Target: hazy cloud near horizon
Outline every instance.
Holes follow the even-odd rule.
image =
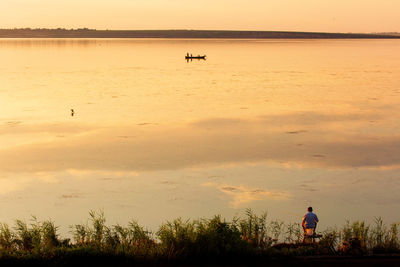
[[[400,135],[387,135],[362,129],[370,124],[371,119],[379,121],[379,114],[351,114],[333,115],[308,112],[310,113],[290,114],[257,117],[253,119],[215,118],[197,121],[179,126],[151,125],[139,125],[100,129],[84,125],[80,127],[81,131],[73,132],[59,139],[3,148],[0,152],[0,170],[12,172],[36,172],[57,171],[70,169],[85,170],[142,171],[172,170],[185,168],[261,162],[267,162],[299,167],[338,168],[398,168],[400,164]],[[32,133],[34,126],[21,126],[13,127],[22,134],[23,130]],[[57,132],[53,125],[48,131]],[[38,130],[43,131],[43,126],[38,125]],[[0,128],[0,132],[7,133],[4,129]],[[285,121],[285,126],[281,125],[280,121]],[[354,127],[352,131],[348,132],[349,127]]]
[[[131,0],[98,1],[90,0],[83,1],[73,0],[61,0],[57,1],[49,0],[2,0],[0,7],[0,15],[2,19],[0,28],[28,27],[51,28],[56,28],[60,27],[71,28],[87,27],[101,29],[214,29],[222,30],[226,29],[247,30],[282,30],[305,31],[350,32],[379,32],[400,31],[400,23],[398,19],[398,10],[400,10],[400,2],[396,0],[342,0],[330,1],[310,0],[306,1],[284,0],[271,0],[267,1],[257,0],[240,1],[236,0],[204,0],[200,1],[196,0],[183,1],[177,0],[149,0],[145,1]]]

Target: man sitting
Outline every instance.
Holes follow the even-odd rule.
[[[316,214],[311,211],[313,211],[312,207],[308,207],[308,213],[305,214],[302,220],[302,226],[304,231],[304,235],[303,242],[307,239],[305,238],[309,239],[311,238],[313,242],[315,235],[315,230],[318,222],[319,222],[318,218]]]

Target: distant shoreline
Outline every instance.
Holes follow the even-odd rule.
[[[34,29],[27,28],[23,29],[0,29],[0,38],[183,38],[228,39],[400,39],[400,33],[382,33],[372,34],[350,33],[335,33],[313,32],[300,32],[278,31],[237,31],[203,30],[96,30],[84,28],[82,29]]]

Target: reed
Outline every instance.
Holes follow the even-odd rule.
[[[267,214],[266,212],[260,215],[255,214],[251,209],[247,209],[245,213],[246,217],[243,219],[237,218],[238,224],[238,229],[241,235],[243,240],[245,240],[254,247],[264,249],[271,246],[274,241],[272,237],[269,234],[269,230],[272,228],[268,226],[267,218]]]
[[[227,221],[219,215],[209,219],[187,220],[180,218],[163,223],[156,232],[148,231],[136,221],[132,220],[127,226],[119,225],[108,225],[103,211],[90,211],[86,224],[79,224],[71,226],[73,241],[61,238],[55,223],[51,220],[39,221],[35,216],[28,222],[16,220],[13,228],[4,223],[0,224],[0,257],[37,257],[41,259],[47,259],[58,258],[62,259],[88,257],[99,259],[103,257],[117,259],[133,259],[146,262],[174,261],[213,262],[220,259],[234,262],[239,259],[254,260],[280,256],[354,254],[389,253],[400,253],[399,224],[395,223],[388,225],[378,216],[371,226],[364,221],[347,222],[343,227],[328,228],[321,233],[322,237],[318,242],[311,244],[302,244],[302,230],[299,223],[285,223],[279,220],[269,220],[266,212],[258,215],[248,208],[243,217],[236,217],[231,221]]]
[[[14,245],[15,241],[14,243],[15,238],[14,236],[15,234],[6,223],[1,223],[0,226],[0,243],[1,249],[8,251],[12,249]]]
[[[284,242],[295,243],[293,242],[297,243],[301,242],[301,241],[303,237],[303,231],[300,223],[290,223],[286,225],[286,229]]]

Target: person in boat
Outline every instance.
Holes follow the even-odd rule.
[[[187,53],[186,57],[189,57],[189,53]]]
[[[303,241],[304,241],[306,237],[313,237],[315,234],[315,230],[319,221],[319,220],[316,214],[314,212],[313,214],[313,209],[312,207],[308,207],[308,211],[303,217],[302,221],[302,225],[304,232],[304,237]]]

